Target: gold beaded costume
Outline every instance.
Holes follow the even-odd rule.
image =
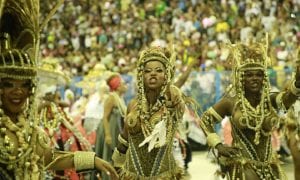
[[[286,179],[286,178],[280,167],[276,152],[273,151],[271,143],[271,132],[278,127],[280,123],[280,119],[277,115],[277,110],[287,108],[295,101],[297,94],[290,90],[274,94],[270,94],[270,84],[267,75],[267,66],[268,58],[266,54],[266,47],[260,43],[255,43],[248,46],[241,44],[231,46],[231,54],[230,58],[233,64],[233,72],[234,80],[233,87],[226,96],[232,103],[232,108],[230,113],[225,115],[230,117],[230,122],[232,127],[233,147],[237,147],[240,151],[240,154],[233,158],[221,156],[217,157],[223,174],[229,179],[247,179],[245,174],[246,170],[251,172],[260,179],[267,179],[271,180],[280,179]],[[260,98],[259,103],[255,108],[251,105],[245,95],[245,83],[244,85],[245,71],[259,70],[264,73],[262,88],[260,92]],[[207,110],[202,116],[200,123],[201,127],[207,136],[209,146],[213,148],[221,142],[220,138],[214,131],[214,124],[220,123],[224,116],[219,114],[220,109],[215,109],[214,106]],[[287,99],[291,104],[285,103]]]
[[[115,149],[113,156],[114,165],[121,168],[120,177],[122,179],[180,179],[182,171],[176,164],[172,152],[174,134],[177,128],[178,124],[181,120],[184,112],[185,104],[181,91],[176,87],[171,84],[172,75],[174,70],[169,58],[164,54],[163,48],[154,47],[142,52],[138,64],[137,82],[138,90],[138,96],[131,102],[131,107],[125,119],[125,125],[128,131],[128,139],[126,139],[120,135],[118,139],[123,146],[128,148],[125,156],[119,149]],[[164,84],[161,89],[159,97],[154,105],[150,108],[146,98],[143,79],[144,67],[145,63],[153,60],[161,62],[166,68],[166,75]]]
[[[3,79],[30,80],[30,95],[24,107],[23,113],[17,115],[17,122],[12,121],[4,112],[5,107],[0,106],[0,179],[7,180],[13,179],[20,180],[32,180],[43,179],[43,164],[44,160],[42,156],[43,150],[48,147],[48,139],[44,133],[38,127],[38,120],[36,115],[37,111],[35,100],[35,91],[37,83],[36,77],[37,73],[37,65],[39,41],[39,0],[0,0],[0,29],[1,37],[0,41],[1,45],[0,54],[0,75],[1,83]],[[2,100],[2,92],[3,84],[1,84],[1,98]]]

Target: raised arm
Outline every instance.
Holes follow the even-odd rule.
[[[299,64],[296,68],[296,70],[295,74],[288,87],[283,91],[278,94],[273,95],[272,94],[271,99],[273,106],[277,108],[278,109],[282,109],[286,110],[290,108],[300,96],[300,66]]]
[[[174,85],[180,88],[181,87],[182,87],[188,78],[193,69],[197,64],[198,66],[198,64],[197,60],[194,60],[193,62],[188,65],[186,70],[183,72],[182,73],[179,77],[175,83],[174,81]]]

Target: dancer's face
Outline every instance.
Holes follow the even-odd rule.
[[[263,86],[264,74],[262,70],[248,70],[244,72],[244,82],[245,92],[248,93],[257,93],[261,91]]]
[[[24,103],[25,105],[27,99],[30,95],[31,88],[31,84],[30,80],[19,80],[8,78],[6,78],[1,80],[1,93],[2,107],[6,114],[11,114],[20,113],[23,111]]]
[[[144,80],[144,84],[146,89],[155,90],[160,89],[163,85],[166,79],[166,69],[163,64],[159,61],[157,61],[153,60],[155,61],[150,61],[145,64],[144,73],[144,77],[143,75]]]

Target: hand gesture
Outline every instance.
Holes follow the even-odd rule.
[[[117,180],[118,178],[119,180],[118,175],[115,169],[107,162],[97,157],[95,157],[95,168],[99,171],[101,171],[107,174],[112,180]]]

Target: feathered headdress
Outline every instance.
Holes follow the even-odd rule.
[[[0,72],[1,77],[26,78],[33,79],[36,75],[37,70],[36,68],[39,55],[39,43],[40,31],[63,1],[61,0],[57,4],[45,19],[41,25],[40,23],[39,0],[1,0],[0,3],[0,51],[1,55],[0,64]]]
[[[232,65],[233,81],[234,79],[233,85],[237,87],[241,82],[244,71],[251,70],[262,70],[265,74],[265,76],[267,76],[267,72],[266,71],[268,67],[271,63],[270,61],[270,57],[268,55],[268,36],[266,36],[266,41],[264,42],[252,42],[249,44],[244,44],[240,43],[234,44],[227,44],[228,49],[229,47],[230,53],[228,59],[229,63]]]

